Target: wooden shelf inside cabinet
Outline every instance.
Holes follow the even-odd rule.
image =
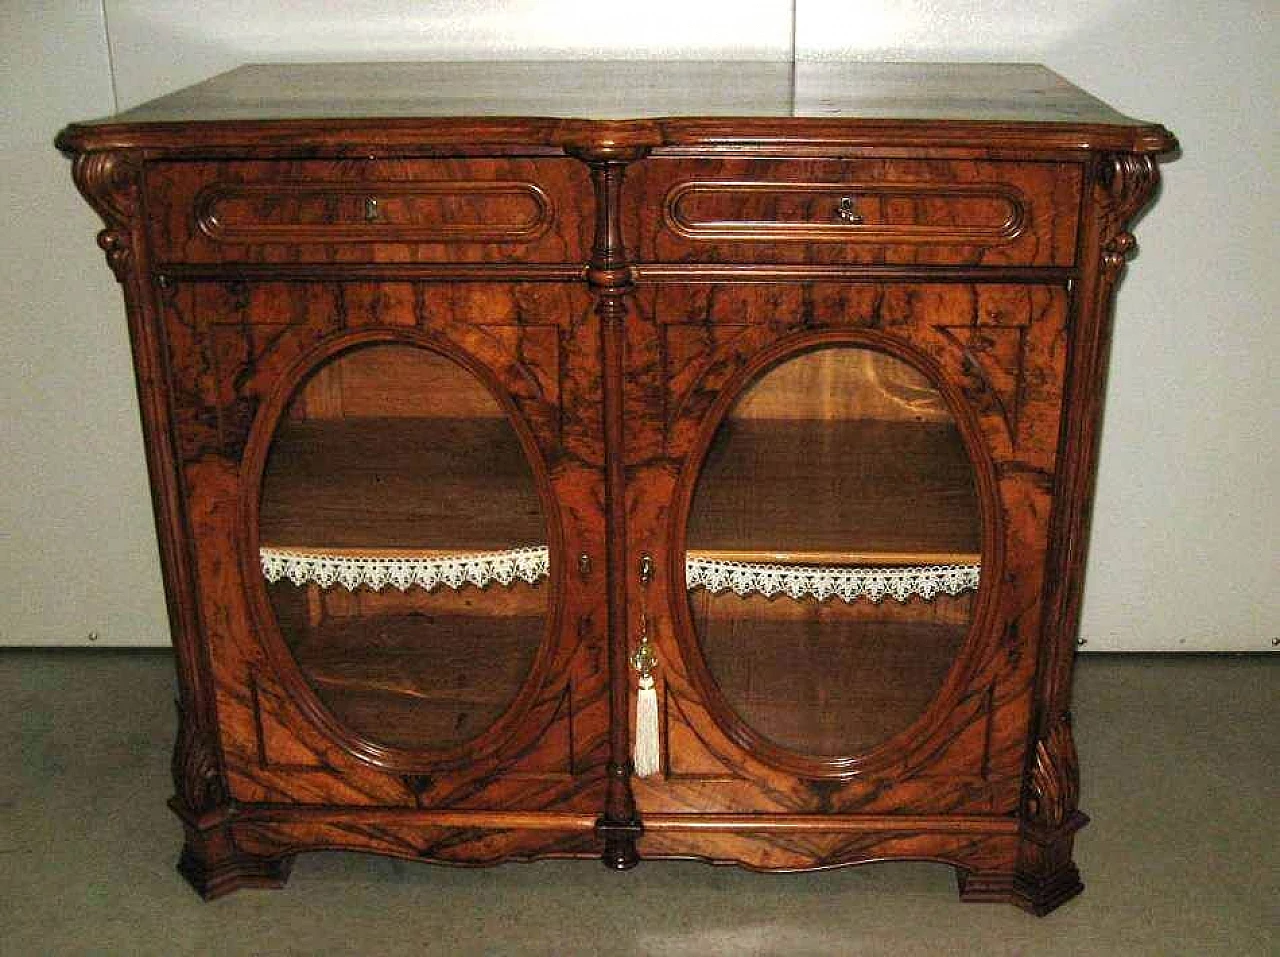
[[[390,417],[295,421],[283,425],[272,444],[262,491],[260,540],[279,547],[436,549],[455,551],[502,549],[547,541],[545,522],[530,467],[506,419],[491,417],[456,418]]]
[[[271,603],[293,659],[318,697],[343,726],[380,744],[408,751],[432,751],[460,745],[484,732],[512,702],[526,679],[547,628],[545,520],[528,462],[506,418],[484,415],[451,418],[403,415],[286,419],[276,433],[265,470],[259,519],[260,552],[267,572],[267,556],[277,556],[268,586]],[[383,575],[390,566],[412,564],[419,588]],[[470,587],[458,574],[472,575],[482,587]],[[324,556],[324,568],[304,557]]]
[[[961,555],[967,560],[980,551],[979,511],[970,462],[953,424],[867,420],[756,420],[726,420],[707,453],[686,534],[689,550],[747,555],[783,552],[843,556],[833,564],[857,563],[865,557],[867,564],[936,564]],[[850,529],[856,529],[856,541],[850,541]]]
[[[756,420],[726,424],[707,456],[687,536],[689,557],[729,561],[844,566],[960,564],[979,561],[977,504],[969,462],[952,426],[934,423],[864,421]],[[271,547],[361,555],[394,554],[417,557],[513,548],[546,542],[546,530],[528,466],[503,420],[481,417],[462,419],[375,418],[294,422],[281,429],[273,444],[262,495],[260,540]],[[839,456],[810,454],[816,446],[839,449]]]
[[[834,755],[856,753],[882,742],[892,733],[908,726],[932,699],[953,663],[968,626],[944,621],[882,620],[844,620],[819,613],[804,619],[760,618],[751,604],[743,603],[741,611],[704,618],[697,623],[702,649],[722,691],[748,726],[761,729],[772,742],[801,753]]]
[[[546,618],[536,610],[545,599],[529,586],[522,584],[523,594],[486,607],[469,607],[452,594],[441,595],[442,602],[396,601],[397,596],[359,601],[338,591],[335,604],[316,609],[316,596],[285,582],[269,586],[273,605],[298,667],[321,700],[350,730],[403,750],[436,749],[463,743],[486,729],[514,699],[526,677],[546,627]]]

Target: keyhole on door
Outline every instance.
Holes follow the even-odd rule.
[[[855,225],[860,225],[864,222],[863,217],[856,211],[855,200],[851,197],[840,197],[837,209],[837,217],[843,222]]]

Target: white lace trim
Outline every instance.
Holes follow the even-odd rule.
[[[314,583],[325,589],[339,583],[350,591],[365,585],[376,591],[390,585],[403,591],[415,586],[429,591],[443,584],[455,590],[468,585],[483,587],[495,581],[507,587],[518,580],[533,584],[549,574],[549,551],[546,545],[479,553],[461,553],[434,557],[366,556],[335,555],[318,552],[264,547],[260,549],[262,572],[270,583],[286,578],[297,586]]]
[[[742,597],[755,593],[769,598],[783,593],[794,599],[813,597],[820,601],[836,596],[848,603],[863,597],[877,603],[888,594],[902,603],[915,594],[929,600],[941,592],[952,596],[979,587],[980,564],[871,567],[812,566],[730,561],[688,557],[686,561],[686,584],[691,589],[701,586],[714,594],[729,590]]]
[[[494,582],[507,586],[518,580],[533,584],[549,574],[549,549],[545,545],[477,553],[462,553],[431,557],[336,555],[317,551],[262,547],[259,551],[264,578],[273,583],[286,578],[297,586],[313,583],[325,588],[341,585],[351,591],[364,586],[378,591],[390,585],[403,591],[416,586],[429,591],[443,584],[455,590],[470,584],[482,588]],[[808,596],[822,601],[836,596],[849,603],[861,598],[878,602],[888,595],[901,602],[915,595],[930,600],[941,592],[953,596],[979,587],[980,564],[962,564],[870,567],[791,565],[686,557],[686,585],[690,590],[700,587],[717,594],[729,590],[742,597],[756,593],[768,598],[783,594],[797,600]]]

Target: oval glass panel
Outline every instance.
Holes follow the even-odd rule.
[[[531,670],[546,625],[547,530],[534,478],[516,432],[499,403],[476,376],[453,360],[420,347],[379,343],[343,353],[311,374],[293,395],[274,435],[266,463],[259,516],[260,554],[270,602],[287,645],[301,673],[332,716],[349,730],[381,746],[418,751],[451,748],[483,734],[510,705]]]
[[[742,392],[716,430],[695,488],[687,527],[686,576],[691,613],[709,671],[730,706],[751,729],[784,749],[815,756],[848,756],[864,752],[912,725],[936,696],[967,632],[980,573],[981,524],[974,474],[960,432],[937,388],[905,361],[866,348],[833,345],[798,355],[771,367]]]

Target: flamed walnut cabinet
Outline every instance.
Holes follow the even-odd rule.
[[[1157,187],[1155,156],[1176,145],[1164,128],[1126,119],[1041,67],[1000,65],[609,63],[255,65],[59,136],[79,188],[107,225],[97,239],[125,292],[181,691],[172,806],[186,829],[179,869],[204,897],[283,882],[297,852],[340,848],[457,864],[590,856],[622,869],[642,859],[691,858],[781,872],[901,858],[953,864],[965,901],[1009,901],[1044,914],[1082,889],[1071,851],[1081,814],[1069,700],[1114,288],[1134,241],[1127,229]]]

